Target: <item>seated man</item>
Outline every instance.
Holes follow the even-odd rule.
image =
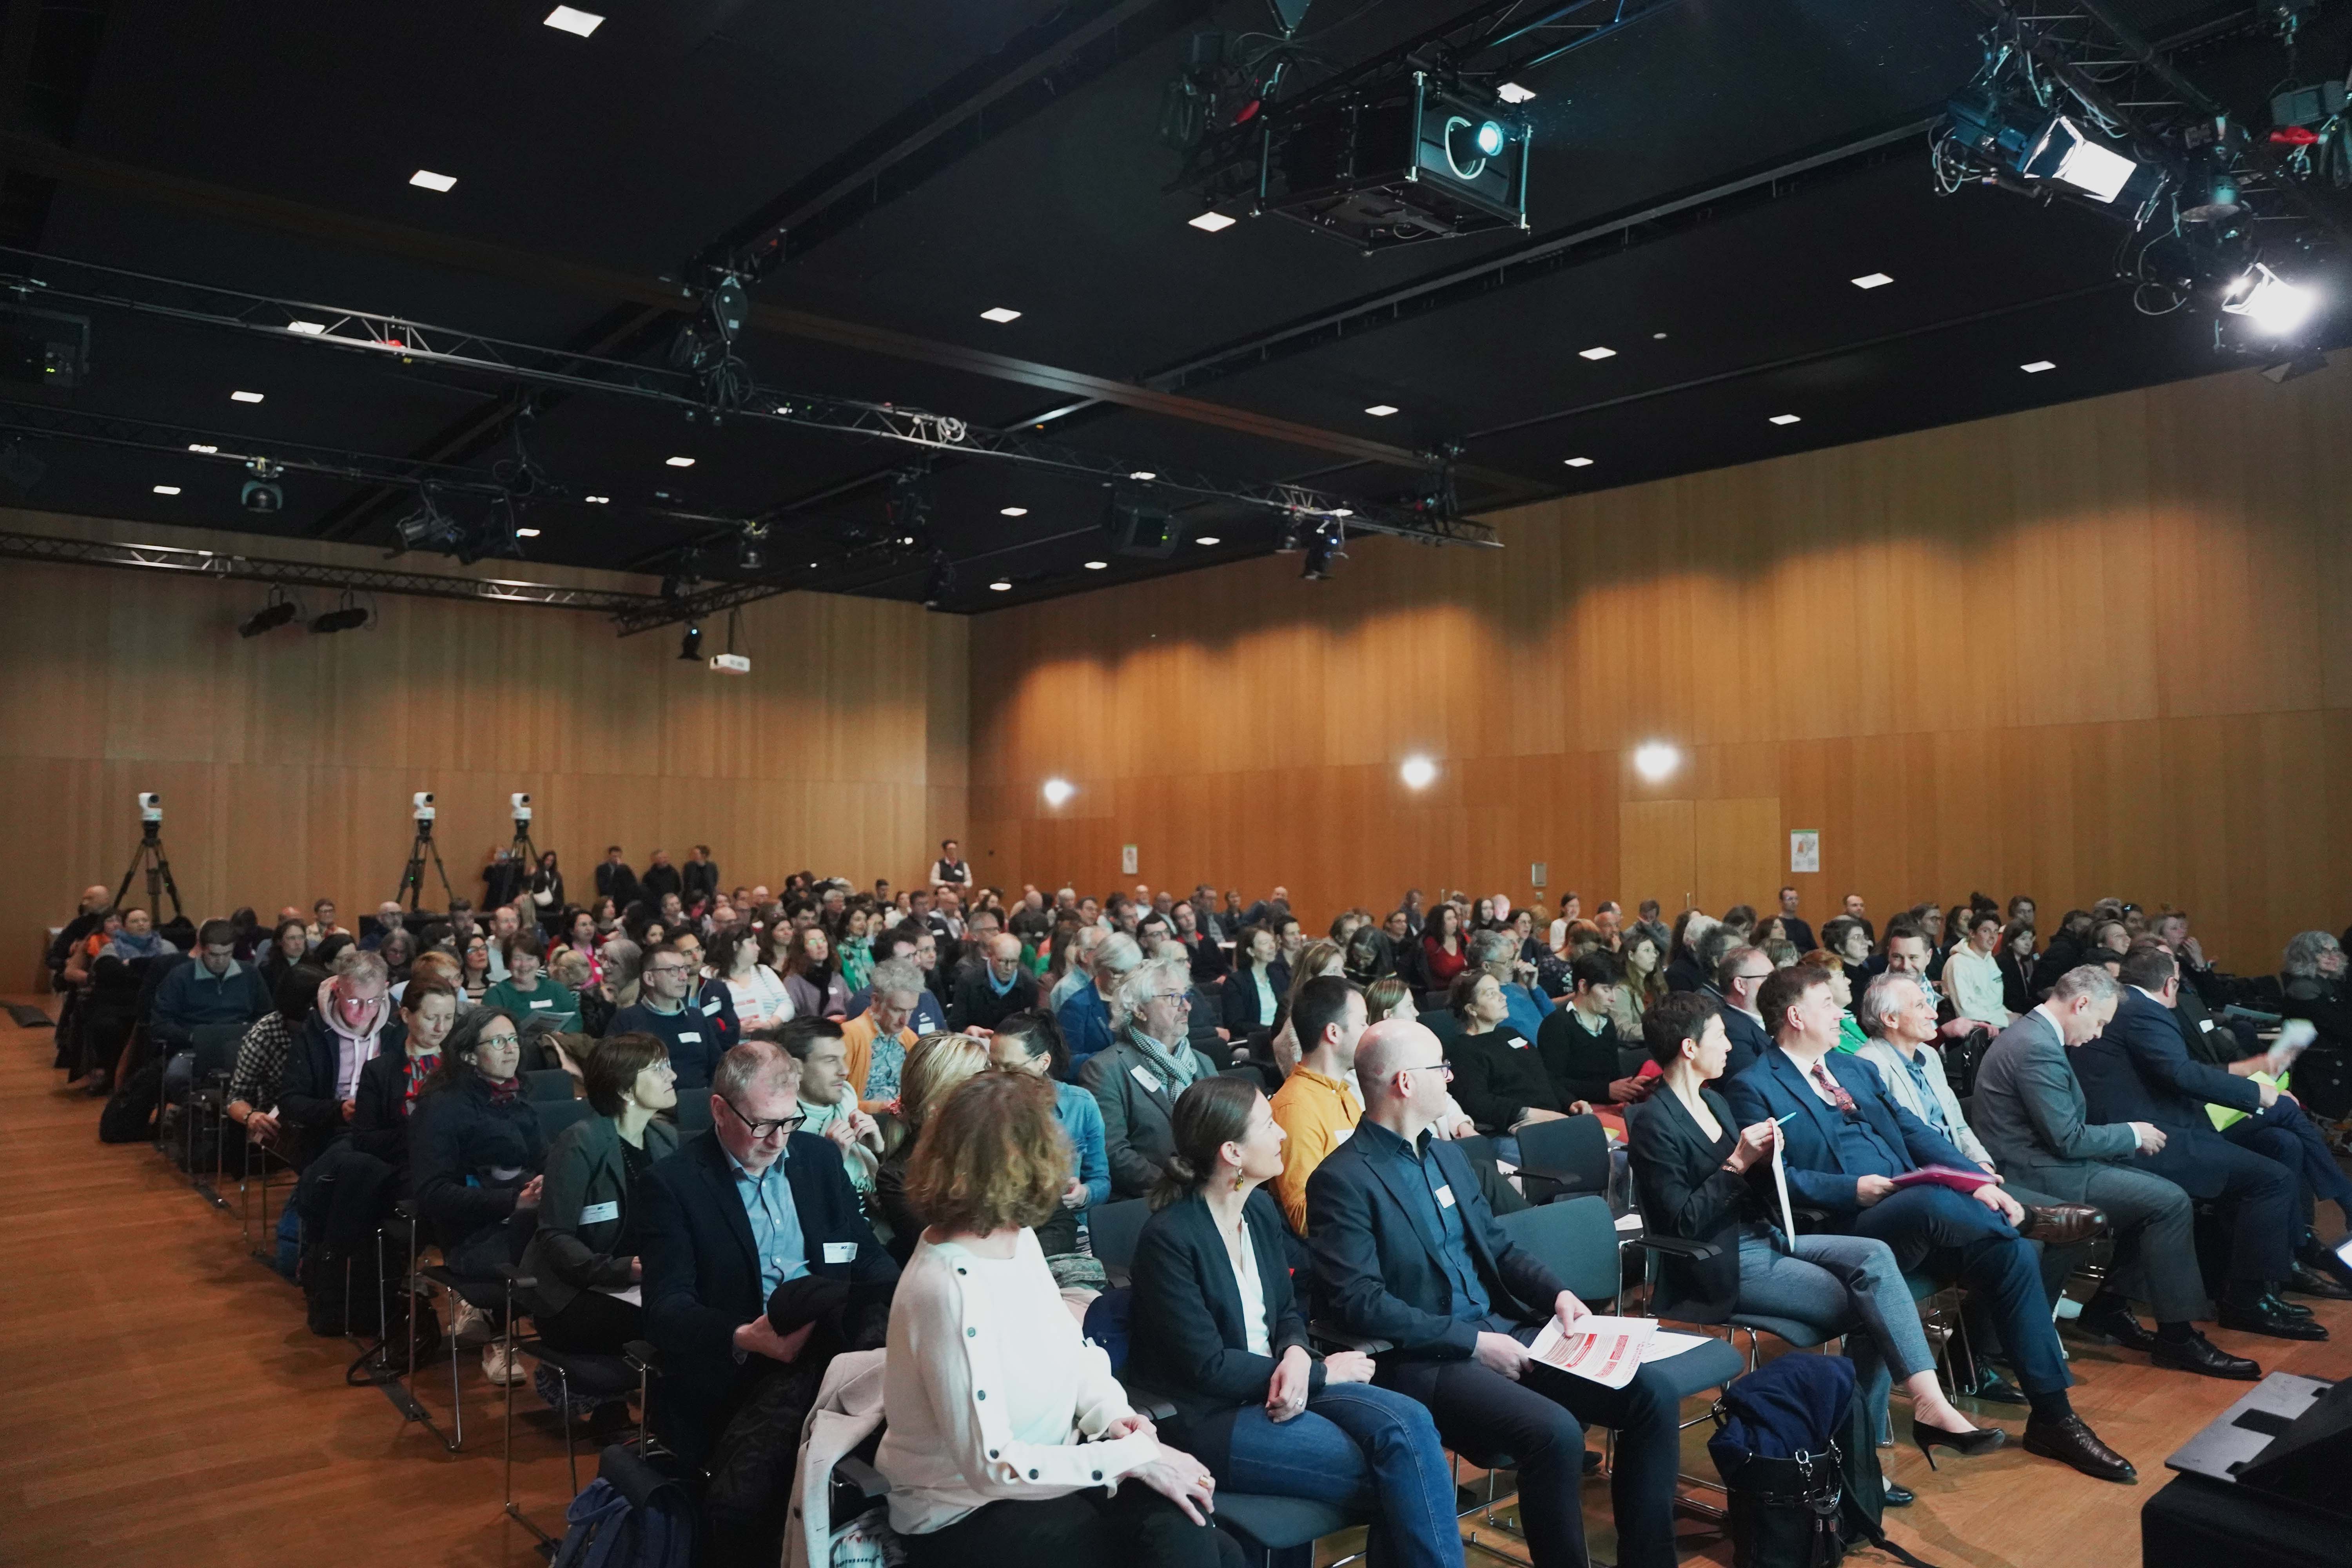
[[[1617,1432],[1612,1498],[1623,1568],[1669,1568],[1677,1561],[1673,1520],[1679,1405],[1656,1368],[1643,1368],[1626,1387],[1613,1391],[1532,1363],[1527,1347],[1548,1317],[1570,1324],[1588,1310],[1542,1263],[1516,1247],[1498,1226],[1460,1149],[1430,1134],[1447,1104],[1445,1067],[1438,1039],[1419,1023],[1391,1019],[1364,1031],[1355,1060],[1367,1107],[1354,1135],[1328,1156],[1307,1183],[1317,1310],[1342,1332],[1391,1342],[1378,1356],[1374,1382],[1427,1405],[1445,1443],[1511,1455],[1518,1464],[1520,1517],[1533,1563],[1543,1568],[1586,1563],[1580,1494],[1587,1420]]]
[[[2137,1475],[2131,1463],[2105,1445],[2074,1412],[2066,1392],[2070,1380],[2032,1254],[2017,1227],[2025,1211],[1997,1184],[1986,1184],[1969,1194],[1931,1182],[1897,1186],[1895,1180],[1930,1164],[1966,1172],[1972,1164],[1951,1142],[1892,1100],[1873,1068],[1836,1049],[1841,1015],[1828,970],[1801,964],[1775,973],[1759,992],[1759,1010],[1775,1029],[1776,1046],[1755,1066],[1725,1082],[1725,1097],[1740,1126],[1771,1119],[1780,1123],[1790,1191],[1804,1204],[1829,1211],[1832,1228],[1887,1242],[1906,1273],[1922,1268],[1939,1279],[1958,1279],[1990,1300],[1992,1314],[2032,1410],[2022,1438],[2026,1451],[2059,1460],[2098,1479],[2131,1482]],[[2081,1224],[2077,1215],[2050,1217],[2053,1225]]]
[[[834,1143],[799,1131],[798,1065],[772,1042],[742,1043],[721,1058],[708,1088],[714,1124],[653,1166],[644,1181],[643,1298],[647,1334],[664,1358],[655,1390],[655,1427],[681,1458],[709,1469],[710,1562],[775,1563],[793,1490],[793,1470],[800,1429],[832,1352],[878,1348],[887,1337],[887,1291],[856,1293],[840,1321],[810,1321],[781,1333],[766,1314],[779,1286],[807,1277],[880,1287],[895,1281],[898,1268],[871,1230]]]
[[[2216,1132],[2205,1108],[2219,1103],[2251,1114],[2277,1103],[2275,1088],[2192,1060],[2169,1007],[2179,982],[2174,959],[2154,943],[2123,956],[2120,1004],[2102,1036],[2074,1052],[2074,1064],[2091,1117],[2102,1122],[2146,1121],[2167,1133],[2163,1147],[2148,1157],[2147,1168],[2175,1182],[2193,1198],[2218,1199],[2228,1211],[2229,1282],[2217,1318],[2222,1327],[2289,1340],[2326,1340],[2328,1331],[2275,1293],[2294,1277],[2294,1240],[2298,1231],[2297,1173]]]
[[[2154,1365],[2233,1380],[2258,1380],[2263,1373],[2254,1362],[2218,1351],[2192,1324],[2204,1310],[2205,1294],[2195,1251],[2190,1201],[2179,1185],[2147,1170],[2131,1168],[2135,1157],[2161,1151],[2167,1135],[2151,1122],[2093,1123],[2068,1056],[2100,1034],[2113,1016],[2119,996],[2116,983],[2101,968],[2084,966],[2062,974],[2047,999],[2005,1028],[1979,1064],[1974,1102],[1986,1146],[2004,1176],[2073,1201],[2093,1205],[2107,1215],[2115,1240],[2115,1260],[2107,1279],[2074,1321],[2074,1332],[2149,1353]],[[2133,1293],[2148,1301],[2159,1325],[2153,1335],[2134,1316],[2128,1297]]]
[[[920,976],[924,972],[919,954],[927,950],[936,954],[936,942],[930,932],[911,922],[903,922],[891,931],[873,937],[871,946],[876,965],[892,959],[903,959],[917,965]],[[908,1023],[917,1037],[949,1030],[942,1001],[929,989],[927,979],[919,988],[919,1002]],[[866,1010],[872,1002],[871,984],[850,994],[845,1016],[854,1019]]]
[[[1000,932],[988,939],[983,962],[968,969],[956,984],[948,1011],[950,1028],[962,1032],[976,1028],[992,1032],[998,1023],[1014,1013],[1031,1010],[1036,1005],[1037,991],[1036,982],[1023,970],[1020,940],[1007,933]]]
[[[662,1040],[677,1077],[677,1089],[681,1096],[708,1089],[716,1065],[726,1048],[718,1015],[706,1013],[690,996],[700,987],[698,959],[673,942],[657,947],[645,956],[638,1002],[615,1013],[605,1034],[645,1033]]]
[[[859,1109],[870,1115],[894,1107],[899,1099],[901,1074],[908,1053],[920,1035],[911,1026],[919,997],[926,995],[919,973],[909,959],[894,959],[875,965],[867,993],[872,997],[866,1008],[842,1024],[846,1081]]]
[[[753,1036],[777,1043],[800,1064],[798,1097],[803,1132],[830,1139],[841,1152],[851,1182],[869,1205],[884,1142],[876,1119],[859,1109],[855,1089],[848,1080],[848,1056],[841,1022],[819,1016],[795,1018]]]
[[[1322,1161],[1352,1136],[1363,1113],[1354,1088],[1355,1056],[1367,1022],[1363,993],[1342,977],[1324,974],[1302,984],[1294,1003],[1291,1020],[1303,1047],[1299,1063],[1269,1101],[1271,1113],[1284,1133],[1281,1173],[1270,1184],[1293,1231],[1304,1237],[1307,1229],[1307,1184]]]
[[[150,1016],[150,1037],[167,1060],[194,1047],[194,1032],[212,1026],[232,1026],[241,1033],[271,1011],[272,998],[257,967],[237,962],[234,954],[236,931],[227,920],[207,920],[198,932],[194,962],[175,966],[160,983]],[[167,1068],[167,1096],[172,1086],[172,1074]],[[177,1084],[184,1098],[184,1074]]]
[[[1727,931],[1710,932],[1704,945],[1708,952],[1720,954],[1708,964],[1715,989],[1721,997],[1726,1035],[1732,1047],[1725,1068],[1724,1081],[1736,1078],[1759,1060],[1771,1048],[1772,1037],[1758,1009],[1757,997],[1764,982],[1776,972],[1771,959],[1757,947],[1739,942]]]

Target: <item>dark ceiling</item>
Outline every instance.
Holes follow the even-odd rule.
[[[0,240],[21,248],[208,286],[407,317],[505,339],[658,362],[682,321],[674,300],[693,259],[785,226],[784,259],[761,279],[740,353],[764,386],[927,408],[1158,467],[1312,484],[1361,501],[1408,500],[1426,481],[1418,464],[1361,458],[1367,440],[1403,454],[1459,442],[1465,508],[1578,493],[2227,369],[2198,314],[2143,317],[2112,275],[2121,228],[2098,215],[1979,188],[1938,194],[1921,127],[1978,68],[1983,16],[1966,0],[1680,0],[1531,74],[1530,229],[1365,255],[1273,216],[1204,234],[1157,126],[1194,31],[1263,32],[1268,0],[885,0],[833,7],[742,0],[581,0],[606,19],[585,39],[542,24],[553,0],[190,7],[139,0],[0,7]],[[530,559],[908,598],[924,595],[929,558],[875,550],[888,475],[914,454],[889,442],[734,420],[719,428],[654,403],[588,391],[547,398],[529,426],[530,454],[562,495],[528,508]],[[103,307],[92,316],[92,374],[46,402],[123,419],[488,469],[509,454],[517,387],[499,379]],[[1109,553],[1098,481],[1004,461],[950,458],[931,473],[932,544],[958,564],[950,609],[987,609],[1274,549],[1273,515],[1216,502],[1185,509],[1191,541],[1165,562]],[[20,437],[46,468],[18,498],[45,510],[386,544],[412,496],[296,472],[275,518],[240,510],[238,468],[180,452]],[[2114,8],[2158,41],[2206,28],[2176,63],[2200,86],[2252,110],[2291,65],[2249,6],[2143,0]],[[1466,0],[1312,0],[1302,30],[1331,68],[1375,55],[1467,9]],[[2306,26],[2295,68],[2341,77],[2349,17],[2332,6]],[[767,523],[764,567],[739,567],[727,519]],[[409,184],[418,168],[456,176],[446,194]],[[48,275],[40,260],[0,255],[0,271]]]

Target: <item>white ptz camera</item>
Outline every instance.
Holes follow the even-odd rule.
[[[140,792],[136,797],[142,823],[158,824],[163,820],[162,797],[159,792]]]
[[[432,821],[436,818],[435,795],[431,791],[413,793],[412,803],[415,818],[420,823]]]
[[[519,823],[531,821],[532,814],[530,794],[523,792],[510,793],[510,805],[514,820]]]

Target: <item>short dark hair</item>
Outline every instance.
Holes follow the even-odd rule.
[[[2151,992],[2158,991],[2175,976],[2178,963],[2169,951],[2152,940],[2142,939],[2122,956],[2118,978],[2124,983]]]
[[[276,986],[273,1000],[278,1014],[289,1022],[300,1022],[317,1006],[319,990],[331,979],[325,968],[304,963],[289,967],[280,977]]]
[[[777,1045],[796,1061],[805,1061],[816,1039],[845,1037],[840,1021],[829,1017],[802,1016],[761,1031],[754,1031],[750,1037],[765,1038]]]
[[[911,952],[917,948],[922,936],[929,933],[927,929],[910,921],[903,921],[884,933],[874,954],[878,963],[895,955],[888,950],[899,942],[905,942]]]
[[[1056,1081],[1067,1079],[1069,1057],[1066,1039],[1055,1014],[1049,1009],[1042,1007],[1017,1012],[998,1022],[993,1037],[999,1039],[1010,1035],[1023,1041],[1028,1056],[1033,1058],[1042,1053],[1049,1057],[1049,1073]]]
[[[1358,988],[1340,975],[1324,974],[1302,982],[1294,992],[1291,1003],[1291,1019],[1302,1054],[1318,1048],[1326,1027],[1345,1022],[1348,997],[1358,993]]]
[[[520,925],[505,944],[504,951],[508,962],[511,965],[513,955],[518,952],[525,952],[536,959],[543,959],[547,944],[541,928],[535,922]]]
[[[616,844],[608,846],[606,853],[610,854],[616,854],[622,852],[622,847]]]
[[[660,1038],[648,1033],[626,1032],[607,1036],[593,1045],[583,1063],[583,1079],[586,1097],[598,1115],[610,1118],[619,1116],[629,1090],[643,1069],[667,1058],[667,1047]]]
[[[1715,998],[1697,992],[1673,993],[1649,1008],[1643,1017],[1643,1041],[1653,1058],[1664,1068],[1678,1059],[1683,1043],[1702,1038],[1708,1020],[1721,1016],[1721,1007]]]
[[[1786,1025],[1787,1009],[1800,1003],[1813,989],[1829,987],[1832,980],[1828,971],[1808,965],[1799,964],[1775,970],[1759,989],[1757,1010],[1775,1037]]]
[[[1597,949],[1580,955],[1570,965],[1570,973],[1572,983],[1579,987],[1610,985],[1620,984],[1623,975],[1622,965],[1616,956],[1603,950]]]
[[[237,939],[237,929],[229,920],[215,918],[205,921],[199,930],[197,940],[199,945],[233,944]]]

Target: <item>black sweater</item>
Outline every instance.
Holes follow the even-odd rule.
[[[447,1253],[486,1230],[500,1226],[514,1213],[517,1194],[543,1163],[544,1142],[533,1105],[519,1092],[503,1101],[494,1100],[487,1082],[477,1074],[420,1096],[410,1131],[410,1163],[415,1201]]]
[[[1513,1026],[1503,1024],[1482,1035],[1459,1033],[1445,1044],[1445,1058],[1454,1067],[1453,1096],[1483,1133],[1506,1134],[1529,1108],[1559,1111],[1563,1106],[1538,1052]]]
[[[1598,1105],[1609,1102],[1611,1084],[1621,1076],[1618,1051],[1623,1043],[1610,1020],[1603,1018],[1599,1035],[1590,1032],[1576,1016],[1574,1007],[1562,1006],[1545,1018],[1539,1028],[1537,1044],[1538,1056],[1562,1106],[1580,1100]]]

